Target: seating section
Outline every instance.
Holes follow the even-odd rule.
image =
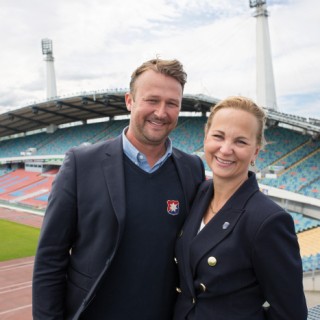
[[[280,173],[277,179],[263,178],[260,182],[267,185],[299,193],[308,196],[320,199],[320,141],[311,141],[310,137],[288,129],[280,127],[270,127],[265,132],[267,143],[265,150],[261,151],[256,162],[256,166],[259,172],[265,170],[271,165],[284,167],[285,171]],[[129,124],[129,120],[112,120],[112,121],[90,124],[60,129],[51,134],[41,133],[4,141],[0,141],[0,158],[20,156],[20,152],[24,152],[29,148],[36,148],[36,155],[51,155],[64,154],[69,148],[80,145],[84,143],[93,143],[114,138],[122,132],[123,128]],[[177,147],[188,153],[196,153],[201,157],[205,165],[205,170],[211,171],[205,162],[203,151],[204,127],[207,117],[180,117],[177,127],[171,134],[171,138],[173,142],[173,146]],[[1,169],[0,176],[6,174]]]
[[[265,150],[261,151],[256,162],[257,171],[265,171],[270,165],[277,166],[283,166],[285,170],[279,173],[277,179],[265,178],[261,179],[260,183],[295,192],[308,196],[320,199],[320,141],[312,141],[309,136],[281,127],[269,127],[265,132],[267,143]],[[70,127],[58,130],[52,134],[42,133],[30,135],[20,138],[0,141],[0,158],[13,157],[20,156],[21,152],[25,152],[29,148],[36,148],[36,155],[60,155],[65,153],[69,148],[80,145],[84,143],[93,143],[114,138],[122,132],[123,128],[129,124],[129,120],[113,120],[104,122]],[[204,127],[207,117],[180,117],[177,127],[171,134],[171,138],[174,146],[188,153],[196,153],[201,157],[205,165],[205,170],[211,171],[205,162],[203,151]],[[0,170],[0,176],[6,173],[2,170]]]
[[[318,305],[317,305],[309,309],[308,310],[308,316],[307,320],[319,320],[320,318],[320,304]]]
[[[320,220],[304,216],[301,213],[289,212],[293,219],[294,220],[296,233],[300,233],[307,230],[315,228],[320,226]],[[320,245],[320,240],[319,243]]]
[[[122,132],[123,128],[129,124],[128,120],[120,120],[118,121],[114,121],[76,126],[58,130],[51,134],[42,133],[4,141],[0,142],[0,158],[15,157],[19,156],[29,148],[36,148],[37,150],[36,155],[50,155],[65,154],[66,151],[72,147],[80,145],[83,143],[94,143],[113,138]]]
[[[320,270],[320,253],[318,253],[313,255],[307,256],[303,256],[302,258],[303,268],[303,272],[308,272],[316,270]]]
[[[320,147],[318,150],[314,152],[309,156],[299,161],[294,165],[278,176],[278,178],[276,179],[265,178],[260,181],[263,184],[290,191],[300,193],[306,195],[312,196],[320,199]]]
[[[262,170],[266,168],[299,146],[305,143],[309,140],[309,137],[288,129],[280,127],[270,127],[265,132],[265,136],[267,143],[264,149],[260,153],[256,163],[258,169]]]
[[[320,141],[315,142],[311,141],[307,141],[307,142],[297,148],[289,153],[289,154],[277,161],[273,163],[273,165],[280,166],[284,166],[285,168],[289,168],[300,160],[310,155],[311,153],[320,148]]]
[[[19,169],[11,173],[9,173],[0,177],[0,199],[6,200],[10,200],[11,198],[10,193],[19,189],[30,185],[43,179],[42,178],[41,176],[40,178],[38,173],[30,172],[28,172],[23,169]]]
[[[174,146],[188,153],[193,153],[203,147],[204,131],[204,126],[206,122],[206,117],[194,118],[185,118],[181,117],[178,124],[177,128],[172,132],[170,136],[172,140]]]
[[[40,144],[47,139],[47,134],[45,133],[38,133],[40,134],[30,135],[26,135],[28,136],[13,139],[7,140],[0,142],[0,158],[13,157],[15,157],[20,156],[21,152],[25,152],[28,148],[35,148]]]
[[[19,169],[7,174],[0,177],[0,200],[4,200],[12,203],[16,203],[33,207],[43,209],[47,206],[48,194],[50,193],[53,180],[58,170],[53,170],[49,173],[45,174],[42,174],[34,172],[28,172],[23,169]]]

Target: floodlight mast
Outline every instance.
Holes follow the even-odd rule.
[[[52,40],[45,38],[47,39],[42,39],[41,44],[42,42],[42,52],[45,57],[44,56],[44,60],[46,63],[46,74],[47,94],[47,98],[49,99],[57,96],[56,83],[54,65],[53,48],[52,44]]]
[[[270,40],[269,30],[268,23],[268,12],[266,6],[266,0],[249,0],[250,8],[256,8],[253,16],[257,18],[256,31],[256,80],[257,102],[260,106],[265,107],[276,110],[278,109],[277,104],[274,78],[272,60]]]

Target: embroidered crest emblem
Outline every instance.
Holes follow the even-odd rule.
[[[177,200],[167,200],[167,212],[171,215],[175,215],[179,214],[179,201]]]

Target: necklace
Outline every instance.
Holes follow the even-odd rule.
[[[209,207],[212,215],[215,215],[217,212],[213,210],[212,206],[212,202],[211,201]]]

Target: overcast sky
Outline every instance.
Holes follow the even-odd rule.
[[[188,74],[188,80],[184,93],[195,94],[203,94],[220,99],[233,95],[241,94],[256,100],[256,53],[255,48],[256,38],[256,20],[253,16],[253,9],[249,9],[249,0],[113,0],[0,0],[0,113],[21,106],[46,98],[45,65],[41,49],[41,39],[46,38],[52,39],[54,62],[58,95],[62,96],[84,91],[120,88],[127,88],[132,71],[144,61],[158,56],[165,59],[177,58],[182,62]],[[320,119],[320,9],[319,0],[268,0],[268,18],[278,109],[283,112]]]

